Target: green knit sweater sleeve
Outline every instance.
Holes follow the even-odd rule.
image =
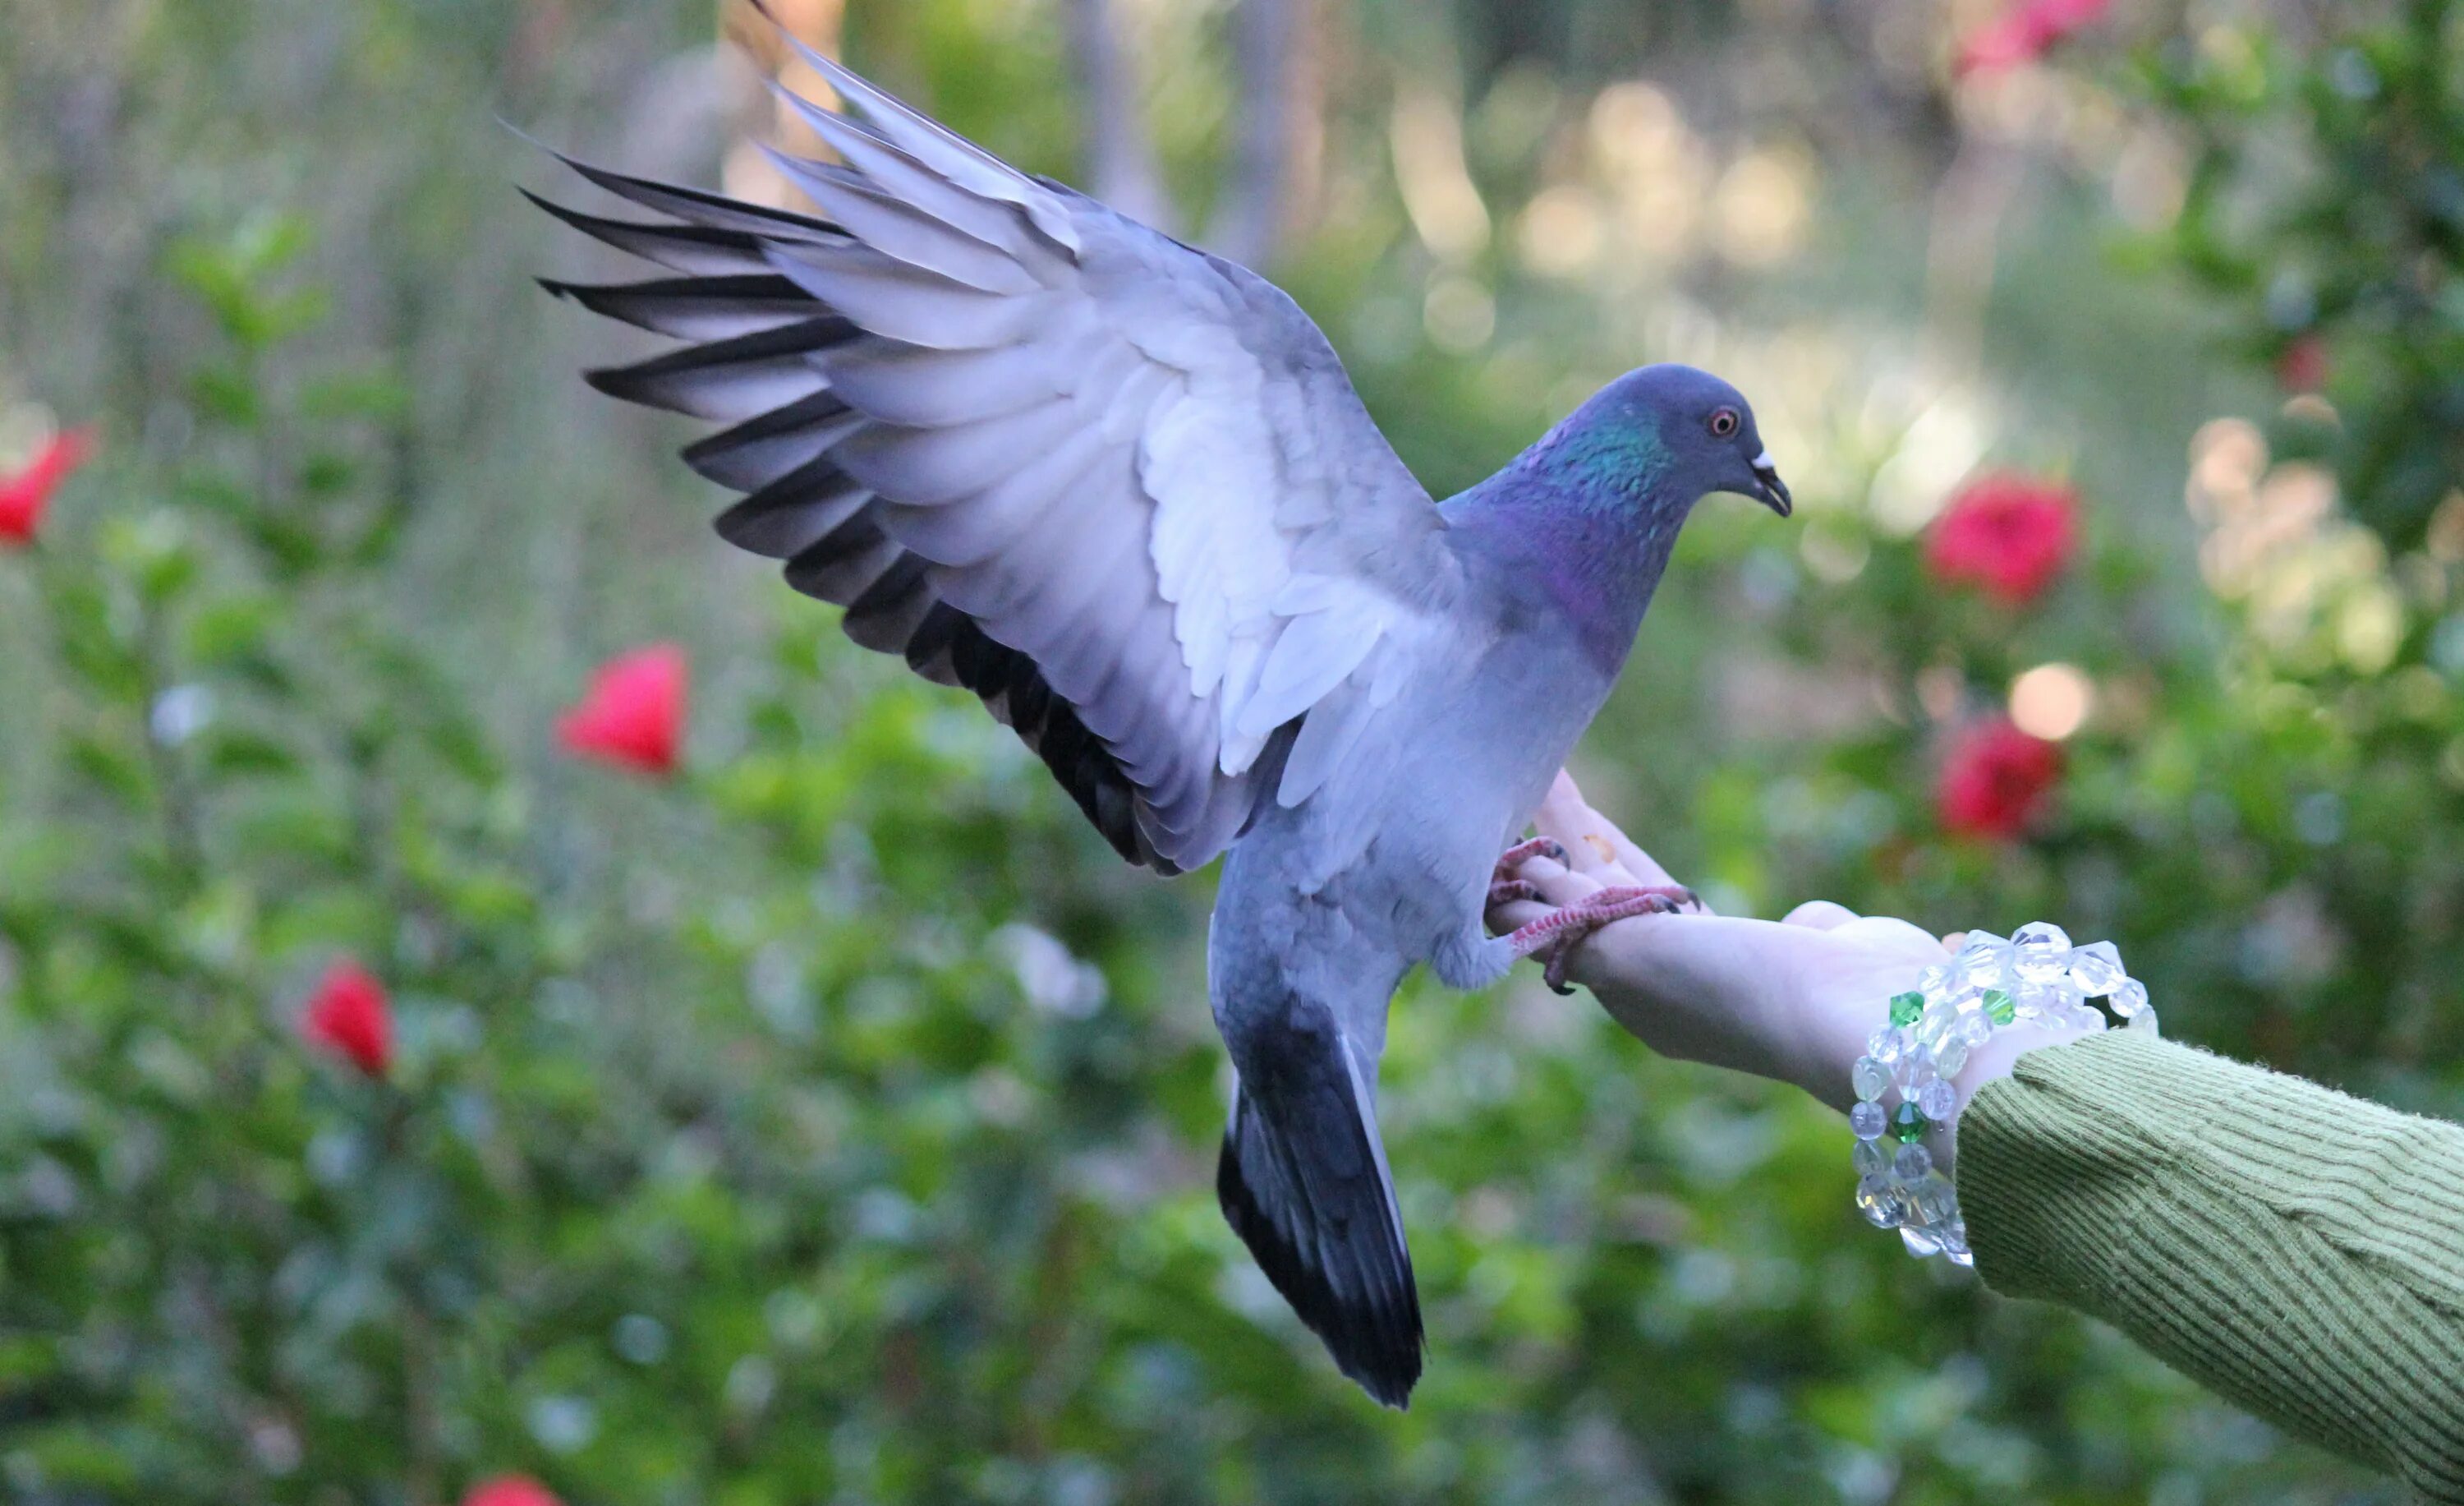
[[[2464,1126],[2398,1113],[2321,1087],[2133,1031],[2115,1031],[2023,1054],[2010,1077],[1985,1086],[1963,1115],[1958,1133],[1957,1187],[1979,1273],[1998,1293],[2057,1301],[2109,1322],[2182,1372],[2299,1437],[2398,1476],[2431,1500],[2464,1502]]]

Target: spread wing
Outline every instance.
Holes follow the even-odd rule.
[[[537,200],[571,226],[673,274],[622,286],[547,285],[596,311],[688,343],[658,359],[589,376],[603,391],[730,426],[683,452],[699,474],[746,495],[717,523],[732,543],[782,560],[792,587],[846,607],[845,631],[936,681],[967,687],[1021,734],[1122,855],[1168,874],[1199,865],[1227,846],[1269,789],[1293,805],[1321,784],[1459,587],[1440,515],[1368,416],[1322,333],[1284,293],[1243,268],[1175,242],[1060,185],[1022,174],[819,55],[806,54],[849,108],[843,114],[787,96],[841,161],[772,156],[828,217],[808,217],[570,163],[592,182],[657,217],[612,221]]]

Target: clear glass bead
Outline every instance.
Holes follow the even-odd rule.
[[[1949,1082],[1937,1078],[1927,1084],[1918,1095],[1917,1103],[1920,1112],[1928,1119],[1939,1122],[1948,1119],[1957,1109],[1957,1092]]]
[[[1937,1227],[1958,1220],[1957,1196],[1952,1184],[1937,1171],[1925,1178],[1906,1197],[1911,1212],[1929,1227]]]
[[[1943,963],[1925,965],[1917,976],[1916,986],[1930,1004],[1947,999],[1951,986],[1950,968]]]
[[[2125,976],[2116,948],[2111,941],[2098,941],[2074,949],[2070,959],[2069,982],[2084,996],[2094,998],[2105,997],[2122,984]]]
[[[1898,1064],[1895,1075],[1903,1096],[1915,1096],[1929,1083],[1937,1079],[1937,1071],[1933,1058],[1920,1051],[1913,1051]]]
[[[1901,1236],[1910,1253],[1920,1258],[1927,1257],[1939,1252],[1941,1247],[1935,1238],[1929,1233],[1914,1227],[1903,1227],[1900,1230]]]
[[[1852,1070],[1852,1084],[1857,1099],[1867,1101],[1879,1098],[1891,1080],[1891,1073],[1882,1063],[1869,1055],[1858,1059]]]
[[[2070,963],[2070,952],[2047,947],[2030,948],[2022,947],[2015,952],[2013,966],[2013,976],[2024,986],[2040,986],[2052,985],[2066,979]]]
[[[1880,1179],[1868,1177],[1860,1180],[1855,1194],[1856,1205],[1862,1215],[1879,1229],[1892,1226],[1899,1200]]]
[[[2127,1021],[2148,1009],[2148,994],[2144,985],[2135,980],[2124,978],[2108,996],[2108,1003],[2116,1014]]]
[[[2127,1019],[2125,1028],[2154,1037],[2159,1034],[2157,1016],[2153,1008],[2144,1008]]]
[[[2086,996],[2065,974],[2045,983],[2026,986],[2023,994],[2039,1011],[2048,1012],[2078,1008],[2085,1002]]]
[[[1919,1182],[1933,1169],[1933,1162],[1929,1151],[1921,1142],[1901,1145],[1892,1158],[1891,1168],[1895,1176],[1905,1182]]]
[[[1858,1103],[1851,1112],[1849,1118],[1852,1130],[1859,1141],[1873,1141],[1882,1134],[1888,1123],[1887,1114],[1879,1103],[1868,1100]]]
[[[1918,1217],[1909,1190],[1885,1177],[1860,1182],[1857,1203],[1869,1220],[1886,1228],[1903,1226]]]
[[[1973,933],[1954,959],[1952,965],[1952,982],[1959,994],[1969,994],[2002,986],[2007,976],[2011,956],[2009,944],[1988,933]]]
[[[2066,954],[2072,949],[2071,940],[2061,928],[2049,922],[2039,921],[2021,927],[2011,939],[2013,947],[2023,953],[2035,952],[2040,955],[2048,951]]]
[[[1895,1067],[1908,1052],[1911,1042],[1907,1032],[1899,1027],[1891,1027],[1876,1033],[1869,1043],[1869,1057],[1885,1068]]]
[[[1970,1050],[1964,1040],[1955,1036],[1939,1047],[1936,1055],[1936,1069],[1942,1078],[1954,1078],[1966,1064]]]
[[[1993,1022],[1983,1009],[1963,1013],[1954,1030],[1953,1039],[1964,1043],[1971,1048],[1981,1044],[1991,1037],[1995,1028]]]
[[[1955,1221],[1936,1232],[1944,1255],[1953,1263],[1962,1267],[1972,1267],[1973,1257],[1967,1241],[1964,1224]]]
[[[1881,1176],[1890,1164],[1890,1154],[1880,1141],[1859,1140],[1856,1143],[1853,1155],[1853,1163],[1860,1178]]]

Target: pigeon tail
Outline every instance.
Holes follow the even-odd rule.
[[[1237,1094],[1219,1162],[1217,1185],[1221,1210],[1276,1289],[1324,1343],[1341,1371],[1383,1405],[1404,1409],[1422,1366],[1423,1334],[1415,1278],[1370,1100],[1340,1034],[1311,1032],[1292,1041],[1271,1074],[1245,1081]]]

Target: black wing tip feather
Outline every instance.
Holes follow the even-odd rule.
[[[930,592],[930,574],[919,558],[896,560],[850,604],[847,631],[865,647],[905,654],[920,675],[973,691],[1008,722],[1121,857],[1169,877],[1183,868],[1158,852],[1141,812],[1141,796],[1115,754],[1047,684],[1031,657],[993,639],[970,617],[917,595]],[[541,277],[544,290],[600,315],[641,325],[644,302],[706,288],[714,298],[782,295],[762,250],[768,233],[797,238],[837,233],[828,222],[609,171],[544,147],[587,182],[665,218],[650,222],[612,219],[566,207],[522,187],[522,196],[574,231],[685,276],[613,287]],[[730,339],[693,341],[651,359],[583,373],[595,390],[635,404],[712,418],[700,378],[759,362],[791,362],[861,337],[854,325],[816,299],[813,318]],[[757,442],[824,419],[845,406],[826,388],[709,435],[683,451],[687,465],[726,484],[745,476],[732,475],[731,457]],[[876,524],[861,510],[797,551],[785,570],[791,587],[825,599],[823,574],[880,541]],[[791,536],[792,528],[770,514],[814,498],[785,494],[760,487],[717,520],[723,538],[763,553]]]
[[[1030,657],[992,638],[971,618],[948,609],[956,623],[934,612],[918,627],[918,641],[931,644],[923,655],[928,662],[946,653],[955,680],[991,705],[997,703],[1018,736],[1037,754],[1088,819],[1124,860],[1153,868],[1168,877],[1181,871],[1155,851],[1135,817],[1135,792],[1109,747],[1089,731],[1067,702],[1054,695]]]
[[[1348,1301],[1321,1264],[1307,1257],[1279,1229],[1243,1174],[1238,1141],[1238,1117],[1226,1132],[1219,1157],[1217,1190],[1221,1211],[1271,1284],[1324,1344],[1339,1370],[1381,1405],[1405,1411],[1423,1366],[1424,1330],[1409,1254],[1388,1237],[1373,1236],[1375,1263],[1387,1266],[1387,1300]],[[1378,1283],[1362,1282],[1364,1293]]]

